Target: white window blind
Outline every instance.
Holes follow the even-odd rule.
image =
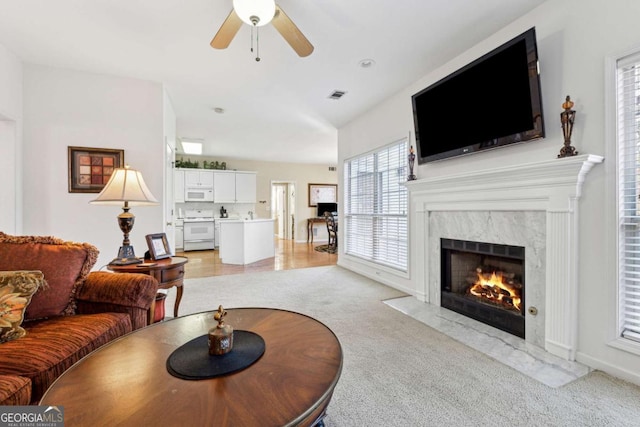
[[[403,184],[407,178],[407,140],[403,139],[370,153],[345,161],[344,174],[344,189],[345,253],[403,271],[407,271],[407,190]]]
[[[620,308],[620,331],[622,336],[631,340],[640,341],[640,208],[638,196],[640,195],[640,86],[640,53],[632,56],[620,59],[617,63],[617,90],[618,146],[618,208],[619,230],[618,245]]]

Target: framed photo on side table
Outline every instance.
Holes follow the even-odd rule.
[[[308,199],[309,207],[316,207],[318,203],[337,203],[337,184],[311,184],[311,182],[308,186]]]
[[[168,241],[165,233],[159,233],[155,234],[150,234],[145,236],[149,250],[149,253],[152,260],[157,260],[171,257],[171,251],[169,247]]]

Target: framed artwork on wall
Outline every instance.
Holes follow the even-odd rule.
[[[316,207],[318,203],[337,203],[337,184],[308,184],[308,199],[309,207]]]
[[[68,146],[68,193],[99,193],[108,182],[115,168],[120,168],[124,166],[124,150],[120,149],[115,149],[80,147]]]
[[[168,241],[165,233],[159,233],[155,234],[150,234],[145,236],[149,250],[149,255],[152,260],[158,260],[171,257],[171,250],[169,247]]]

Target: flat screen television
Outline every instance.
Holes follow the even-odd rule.
[[[418,163],[420,164],[544,137],[544,123],[542,109],[535,28],[527,31],[430,86],[412,96]]]
[[[322,217],[324,216],[324,212],[329,212],[333,214],[337,214],[337,203],[323,202],[318,202],[317,205],[317,217]]]

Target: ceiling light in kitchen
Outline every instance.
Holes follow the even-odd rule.
[[[202,142],[191,140],[181,140],[181,142],[182,148],[185,154],[189,154],[200,155],[202,154]]]

